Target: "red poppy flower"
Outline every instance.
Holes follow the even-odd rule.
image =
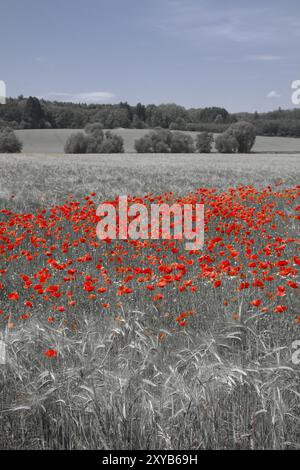
[[[19,294],[17,292],[13,292],[8,295],[8,299],[11,300],[17,301],[19,298]]]
[[[278,313],[282,313],[286,311],[287,309],[287,307],[283,305],[279,305],[275,307],[274,312]]]
[[[58,354],[56,350],[54,349],[50,349],[46,351],[45,350],[44,354],[46,357],[53,358],[57,357],[57,353]]]

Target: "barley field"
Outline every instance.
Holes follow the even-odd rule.
[[[24,154],[0,156],[0,319],[2,342],[6,346],[0,367],[0,449],[299,449],[300,445],[300,370],[293,344],[300,339],[299,280],[299,154],[289,154],[291,138],[283,141],[289,146],[280,154],[214,155],[51,155],[41,152],[45,142],[54,153],[60,153],[68,131],[63,131],[53,140],[48,130],[33,149],[24,134],[31,131],[18,131],[24,135]],[[187,252],[179,241],[99,241],[95,236],[95,210],[102,201],[114,201],[118,195],[129,195],[145,202],[205,202],[205,245],[200,252]],[[258,140],[257,152],[263,151],[266,140]]]

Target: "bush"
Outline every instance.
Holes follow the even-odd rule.
[[[245,121],[240,121],[230,126],[230,127],[226,132],[237,140],[238,144],[238,153],[249,153],[254,145],[256,137],[256,130],[254,126],[250,123]]]
[[[124,143],[123,138],[117,135],[116,135],[109,131],[105,132],[105,137],[102,143],[101,150],[102,151],[98,153],[123,153],[124,151]]]
[[[81,132],[71,134],[67,140],[67,141],[64,148],[65,153],[70,154],[83,154],[87,152],[88,140],[86,136]]]
[[[104,138],[104,136],[103,127],[101,123],[95,122],[96,123],[88,124],[85,128],[85,133],[89,135],[97,135],[97,137],[103,136],[101,137]]]
[[[216,150],[220,153],[233,153],[237,152],[238,148],[238,142],[236,138],[228,133],[226,132],[216,137],[215,142]]]
[[[197,152],[202,153],[211,153],[213,141],[213,133],[203,132],[202,133],[197,135],[195,144]]]
[[[135,148],[138,153],[171,153],[171,132],[166,130],[160,129],[150,131],[150,132],[143,137],[135,141]]]
[[[87,153],[124,153],[124,142],[122,138],[108,131],[104,134],[103,128],[101,123],[93,123],[86,126],[85,131],[88,135],[88,140]]]
[[[7,127],[0,130],[0,153],[17,153],[21,152],[22,148],[22,144],[18,138],[16,136],[13,130]]]
[[[252,124],[245,121],[241,121],[232,125],[222,134],[218,136],[215,140],[216,148],[218,152],[223,153],[249,153],[254,145],[256,137],[256,128]]]
[[[170,135],[172,136],[171,143],[171,152],[174,153],[193,153],[195,149],[193,140],[191,136],[187,134],[180,132],[175,132]]]
[[[102,151],[102,147],[104,138],[104,134],[102,124],[100,123],[91,123],[93,124],[88,124],[85,128],[85,132],[87,135],[86,139],[87,141],[87,146],[86,153],[103,153]]]
[[[135,140],[135,149],[137,153],[154,153],[152,142],[150,135],[149,134],[137,140]]]
[[[158,129],[148,133],[143,137],[135,141],[135,150],[139,153],[193,153],[194,151],[193,139],[189,135],[179,132],[175,132],[173,133],[169,130],[162,129]]]
[[[172,133],[171,131],[163,129],[158,129],[151,132],[150,133],[150,137],[152,142],[153,148],[153,153],[171,153]]]
[[[124,153],[124,148],[123,139],[119,136],[115,135],[108,131],[104,134],[101,124],[95,123],[87,126],[85,130],[86,134],[79,132],[71,135],[68,139],[65,146],[65,153],[71,153],[82,154],[89,153],[93,154],[110,153]]]

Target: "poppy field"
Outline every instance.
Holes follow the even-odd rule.
[[[0,321],[2,340],[6,343],[5,360],[0,367],[0,448],[37,449],[298,449],[300,444],[299,419],[300,375],[293,345],[300,337],[299,280],[300,254],[299,250],[300,188],[295,156],[275,157],[272,164],[265,158],[252,164],[245,160],[239,166],[228,158],[225,170],[201,159],[169,162],[163,156],[150,164],[115,159],[107,163],[84,160],[50,160],[43,162],[20,156],[17,161],[1,162],[0,193]],[[117,206],[117,196],[128,193],[131,203],[156,204],[204,204],[204,245],[202,250],[186,251],[182,240],[99,240],[96,235],[97,205],[107,201]]]

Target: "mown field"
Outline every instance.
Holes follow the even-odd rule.
[[[28,154],[33,153],[63,153],[65,143],[69,135],[74,132],[79,132],[68,129],[61,129],[59,130],[51,129],[49,130],[20,130],[16,131],[17,136],[19,137],[23,144],[23,152]],[[263,153],[267,152],[280,153],[291,153],[300,152],[300,139],[294,138],[272,137],[257,137],[253,152]],[[125,129],[116,129],[111,131],[121,136],[124,140],[124,144],[125,152],[131,153],[135,152],[134,145],[135,140],[143,136],[148,132],[147,130]],[[188,133],[194,137],[198,134],[195,132],[190,132]]]
[[[293,342],[300,339],[299,286],[299,156],[286,154],[220,155],[48,155],[32,151],[31,155],[0,155],[0,320],[3,339],[7,345],[6,363],[0,366],[0,449],[300,449],[299,407],[300,385],[299,365],[293,359]],[[154,242],[100,241],[95,237],[95,210],[100,203],[127,194],[141,197],[147,206],[152,201],[204,202],[206,218],[205,246],[201,252],[187,252],[180,242],[160,240]]]

